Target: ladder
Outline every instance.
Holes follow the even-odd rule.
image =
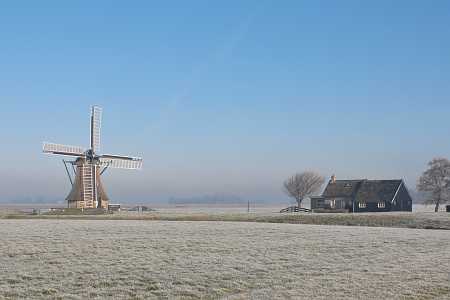
[[[82,178],[83,188],[83,198],[85,206],[85,208],[94,208],[95,194],[94,182],[94,178],[95,174],[93,172],[94,166],[90,164],[87,164],[83,165],[83,174]]]

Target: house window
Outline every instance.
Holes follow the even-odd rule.
[[[359,208],[366,208],[366,203],[364,202],[359,202],[358,205]]]
[[[378,208],[385,208],[385,202],[378,202]]]

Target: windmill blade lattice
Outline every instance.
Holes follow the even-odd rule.
[[[93,106],[91,112],[91,149],[94,153],[98,153],[100,150],[100,132],[101,128],[102,110],[101,108],[97,106]]]

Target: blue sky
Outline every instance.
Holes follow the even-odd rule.
[[[308,169],[316,170],[327,177],[334,173],[340,178],[404,178],[412,188],[427,161],[436,156],[450,156],[450,1],[225,1],[214,3],[207,1],[72,1],[0,1],[0,128],[2,166],[0,170],[0,202],[25,197],[64,198],[69,188],[60,158],[41,155],[41,141],[48,141],[85,146],[88,142],[89,106],[96,103],[104,108],[102,147],[105,152],[140,155],[145,159],[144,170],[139,172],[113,170],[104,179],[111,198],[120,201],[163,201],[172,196],[178,197],[217,193],[229,193],[253,200],[282,200],[281,183],[291,173]]]

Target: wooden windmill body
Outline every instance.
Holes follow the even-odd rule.
[[[141,169],[142,165],[142,158],[126,156],[105,154],[99,155],[100,143],[101,114],[102,112],[101,107],[93,106],[91,112],[91,120],[90,147],[87,151],[81,147],[64,145],[44,142],[43,149],[44,153],[76,157],[74,160],[63,160],[72,188],[66,199],[69,208],[108,208],[109,199],[102,184],[101,176],[108,168],[131,169]]]
[[[79,158],[74,161],[75,171],[75,178],[72,185],[72,189],[66,199],[69,208],[108,208],[109,199],[105,192],[101,179],[100,170],[97,166],[94,166],[95,171],[94,171],[92,167],[87,164],[84,158]],[[93,186],[91,185],[93,172],[95,172],[96,179],[96,189],[97,197],[93,196]],[[96,206],[93,199],[97,198],[98,203]]]

